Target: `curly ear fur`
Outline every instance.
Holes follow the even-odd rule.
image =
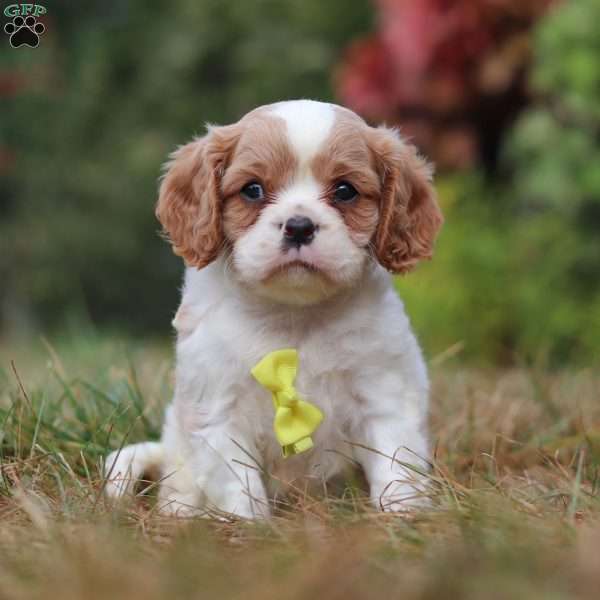
[[[226,127],[210,127],[206,136],[198,138],[176,150],[165,165],[166,172],[160,186],[159,197],[156,208],[156,215],[173,247],[173,251],[184,259],[187,265],[199,268],[206,266],[218,256],[224,241],[221,219],[222,205],[219,186],[229,156],[238,137],[233,125]]]
[[[435,192],[431,183],[433,168],[427,161],[419,156],[415,147],[404,142],[396,130],[381,127],[376,129],[372,146],[376,159],[378,169],[383,182],[379,220],[374,239],[375,252],[380,264],[393,273],[405,273],[411,270],[418,261],[431,258],[435,239],[444,219],[438,205]]]

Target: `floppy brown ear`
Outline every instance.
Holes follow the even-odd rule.
[[[437,202],[435,191],[431,182],[433,168],[427,161],[419,156],[415,147],[403,141],[397,131],[382,127],[374,130],[372,147],[383,183],[382,189],[379,221],[374,240],[375,253],[381,265],[393,273],[405,273],[411,270],[418,261],[431,258],[436,236],[443,222],[443,217]]]
[[[229,127],[211,128],[206,136],[198,138],[176,150],[171,156],[169,161],[165,166],[166,172],[161,182],[156,210],[156,215],[173,247],[175,253],[183,258],[188,265],[202,268],[211,262],[218,256],[223,244],[223,234],[221,220],[221,201],[219,185],[230,153],[235,143],[234,131]]]

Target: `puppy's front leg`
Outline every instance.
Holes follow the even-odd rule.
[[[426,478],[428,451],[427,439],[422,430],[423,424],[420,419],[408,419],[389,414],[368,417],[364,420],[356,440],[360,445],[354,446],[354,454],[362,466],[369,484],[371,501],[376,508],[385,511],[404,511],[426,504],[427,500],[424,495]]]
[[[425,380],[419,385],[406,385],[405,381],[390,371],[371,373],[358,391],[363,400],[363,414],[350,441],[358,443],[354,446],[354,455],[363,468],[370,487],[370,498],[375,507],[385,511],[403,511],[428,502],[424,495],[429,453],[427,435],[427,413],[428,397],[427,384]]]
[[[243,433],[231,423],[206,426],[192,435],[192,443],[194,454],[194,471],[197,485],[204,497],[206,508],[213,508],[245,518],[264,518],[270,515],[268,500],[259,467],[254,462],[252,457],[258,458],[258,453],[255,445],[248,435]]]

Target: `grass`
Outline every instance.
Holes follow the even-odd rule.
[[[439,356],[432,361],[432,436],[436,447],[431,477],[432,507],[409,518],[376,513],[366,505],[364,491],[349,482],[341,494],[314,498],[299,493],[267,524],[227,520],[176,521],[157,514],[151,498],[141,497],[125,508],[111,507],[102,495],[101,458],[124,441],[157,438],[171,383],[171,350],[168,343],[137,344],[91,335],[60,341],[0,346],[0,599],[39,598],[261,598],[500,598],[597,598],[600,587],[600,374],[591,370],[549,372],[536,368],[485,371],[449,364],[456,359]]]

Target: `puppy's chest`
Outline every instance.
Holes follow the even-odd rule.
[[[251,375],[252,368],[269,353],[286,348],[297,349],[299,359],[295,383],[296,389],[304,398],[318,406],[326,416],[321,430],[330,433],[346,430],[360,413],[361,400],[355,395],[353,383],[366,362],[365,332],[355,331],[352,326],[341,328],[339,322],[326,326],[305,326],[297,322],[265,322],[248,318],[228,311],[228,319],[218,318],[206,323],[181,345],[179,354],[178,385],[184,397],[195,397],[194,404],[206,423],[234,415],[255,430],[264,431],[272,429],[273,407],[270,392],[260,385]]]
[[[326,416],[322,428],[332,433],[336,430],[340,431],[348,429],[359,405],[359,401],[353,390],[353,370],[348,363],[336,359],[333,349],[323,353],[324,347],[317,348],[309,344],[300,344],[296,347],[299,358],[295,383],[295,387],[301,397],[318,406]],[[249,387],[253,392],[251,401],[247,398],[238,401],[249,411],[261,413],[270,427],[273,415],[273,407],[270,393],[252,378]],[[260,357],[253,357],[258,360],[269,352],[265,350]],[[276,350],[286,346],[280,345],[269,350]]]
[[[355,352],[348,353],[343,350],[344,346],[349,344],[354,346],[353,342],[346,340],[330,331],[323,329],[304,331],[298,328],[291,328],[287,330],[277,330],[257,336],[252,343],[245,345],[244,349],[237,348],[237,360],[241,367],[240,376],[247,378],[251,398],[246,396],[238,400],[238,407],[250,417],[260,415],[265,429],[272,430],[273,409],[271,393],[254,380],[250,373],[253,366],[269,353],[285,348],[295,348],[298,353],[298,362],[295,383],[295,388],[302,397],[318,406],[326,416],[321,428],[323,433],[330,434],[348,429],[359,408],[359,400],[355,395],[353,381],[361,362]]]

